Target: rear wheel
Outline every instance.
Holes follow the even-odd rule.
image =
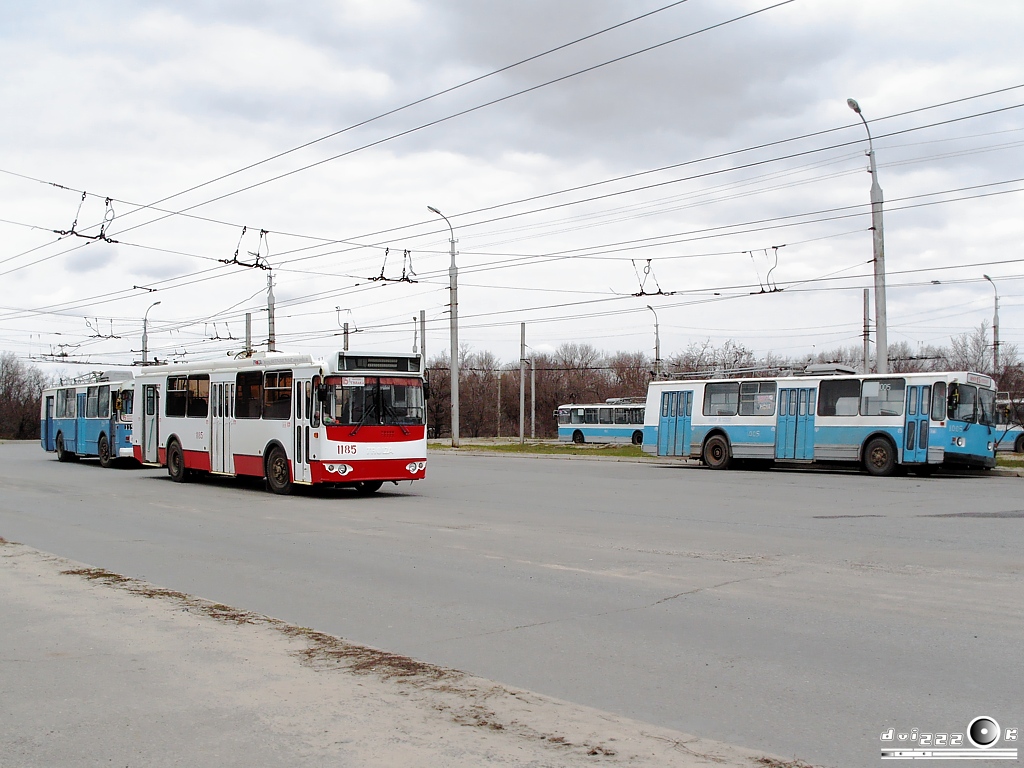
[[[383,481],[364,481],[356,484],[355,487],[357,494],[362,495],[371,495],[380,489],[383,485]]]
[[[726,439],[720,435],[713,435],[705,443],[702,455],[705,464],[712,469],[726,469],[730,466],[731,458],[728,443]]]
[[[168,473],[172,481],[180,483],[185,482],[188,478],[188,471],[184,462],[183,451],[180,445],[177,441],[172,441],[167,448],[167,465]]]
[[[580,430],[575,430],[572,436],[572,441],[576,444],[583,444],[585,441],[583,434]]]
[[[632,437],[632,445],[641,445],[643,442],[643,433],[638,430],[633,432]]]
[[[1020,435],[1016,440],[1014,450],[1017,453],[1024,453],[1024,435]]]
[[[870,440],[865,447],[863,463],[866,471],[870,474],[876,476],[888,476],[894,473],[896,466],[896,453],[894,445],[888,439],[877,437]]]
[[[104,468],[109,468],[112,464],[112,460],[108,438],[104,435],[102,435],[99,440],[98,445],[99,464]]]
[[[67,450],[65,446],[64,439],[62,434],[58,434],[56,438],[56,450],[58,461],[63,462],[71,462],[77,459],[77,455]]]
[[[292,482],[289,463],[284,450],[279,446],[274,446],[267,455],[265,468],[268,489],[275,494],[288,495],[292,490]]]

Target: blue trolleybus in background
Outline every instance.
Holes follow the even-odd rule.
[[[604,403],[594,404],[568,404],[559,406],[555,413],[558,423],[558,438],[560,442],[589,443],[622,443],[640,445],[643,441],[643,434],[645,400],[641,398],[611,398]]]
[[[48,388],[43,391],[41,401],[41,443],[44,450],[56,453],[59,461],[67,462],[82,457],[97,457],[103,467],[109,467],[117,459],[134,457],[130,440],[133,405],[133,375],[126,371],[112,371],[88,376],[87,380]]]
[[[997,437],[996,391],[993,380],[986,375],[968,372],[909,373],[896,375],[858,375],[837,367],[811,366],[806,375],[760,378],[653,381],[649,386],[643,434],[643,450],[656,455],[698,458],[711,469],[726,469],[737,459],[787,463],[838,462],[860,463],[871,475],[886,476],[903,467],[924,475],[940,466],[994,468]]]
[[[997,440],[996,451],[1001,452],[1009,452],[1024,453],[1024,404],[1018,399],[1011,398],[1008,392],[999,392],[996,399],[997,425]]]

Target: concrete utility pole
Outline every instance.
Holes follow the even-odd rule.
[[[877,169],[871,134],[866,121],[856,100],[849,98],[846,103],[861,119],[867,132],[869,147],[868,153],[869,163],[869,171],[872,177],[871,193],[873,244],[874,282],[876,325],[876,372],[880,374],[888,374],[887,324],[886,310],[883,221],[883,194],[877,178]]]
[[[995,301],[993,321],[993,361],[994,363],[993,376],[999,376],[999,318],[998,314],[999,304],[999,300],[998,291],[992,278],[986,274],[982,276],[992,285],[995,295]]]
[[[449,269],[451,309],[450,315],[451,357],[450,363],[451,377],[451,403],[452,447],[459,447],[459,365],[457,275],[456,254],[454,232],[449,220],[437,208],[427,205],[428,210],[438,215],[445,220],[449,227],[451,235],[450,244],[450,250],[451,260]]]
[[[525,322],[521,324],[521,343],[520,366],[520,397],[519,420],[519,435],[521,445],[525,442],[525,357],[526,344],[525,340],[526,334],[526,326]]]
[[[658,318],[657,313],[652,306],[648,305],[646,307],[654,313],[655,321],[655,354],[654,367],[655,379],[660,379],[661,375],[660,339]]]
[[[870,353],[869,348],[870,326],[870,303],[869,290],[864,288],[863,295],[864,312],[863,319],[863,368],[862,372],[866,374],[870,373]]]
[[[252,356],[253,352],[252,345],[252,313],[245,313],[245,354],[247,358]]]
[[[273,281],[272,272],[268,271],[268,351],[276,351],[275,316],[275,299],[273,291]]]
[[[536,373],[535,361],[531,356],[530,360],[531,370],[531,439],[536,439],[535,430],[536,404],[535,373]]]
[[[162,303],[161,301],[156,301],[148,308],[144,314],[142,341],[142,365],[144,366],[148,364],[148,312],[154,307]]]

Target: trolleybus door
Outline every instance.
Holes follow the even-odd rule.
[[[779,393],[779,407],[776,432],[776,459],[809,460],[814,459],[814,415],[816,404],[816,388],[780,388]]]
[[[927,452],[929,441],[929,417],[931,394],[931,387],[927,385],[907,386],[906,418],[903,457],[904,462],[914,463],[927,461]]]
[[[142,447],[143,461],[149,463],[159,463],[159,437],[158,428],[159,394],[158,385],[146,383],[143,387],[142,420],[142,432],[140,439]]]
[[[232,384],[223,382],[213,382],[211,386],[210,430],[211,440],[210,452],[211,456],[211,472],[233,473],[233,462],[230,450],[230,411],[229,394]]]
[[[693,391],[671,391],[662,393],[662,397],[658,433],[658,455],[669,456],[685,456],[689,454],[690,433],[693,395]]]
[[[300,380],[296,378],[294,382],[295,425],[294,432],[293,463],[293,478],[295,482],[309,483],[311,479],[309,460],[310,432],[310,418],[312,407],[312,388],[310,380]]]
[[[53,423],[54,413],[54,396],[47,396],[45,404],[45,424],[43,437],[45,450],[55,450],[54,441]]]

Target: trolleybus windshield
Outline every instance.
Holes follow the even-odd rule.
[[[321,400],[324,406],[323,421],[326,426],[423,425],[425,412],[422,383],[419,378],[364,376],[329,376],[321,390]]]

